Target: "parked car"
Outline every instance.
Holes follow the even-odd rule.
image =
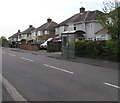
[[[54,38],[49,38],[49,39],[45,41],[45,42],[40,45],[40,49],[47,49],[47,42],[52,40]]]

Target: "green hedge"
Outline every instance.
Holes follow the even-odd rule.
[[[75,52],[76,56],[84,56],[85,54],[85,48],[86,42],[84,41],[76,41],[75,44]]]
[[[89,57],[93,57],[91,58],[95,57],[95,58],[99,57],[104,59],[105,57],[105,59],[114,60],[118,61],[119,60],[120,48],[119,50],[120,40],[111,40],[105,41],[105,40],[103,41],[76,41],[75,44],[75,55],[77,56],[84,57],[82,56]]]
[[[26,44],[26,39],[22,39],[20,40],[21,44]]]
[[[120,40],[110,40],[106,42],[106,46],[104,46],[105,54],[105,55],[109,57],[109,59],[111,59],[119,61],[120,59]]]

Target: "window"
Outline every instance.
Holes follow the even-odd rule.
[[[92,29],[92,24],[89,24],[89,28]]]
[[[92,41],[94,39],[92,38],[88,38],[88,40]]]
[[[97,40],[100,40],[100,38],[97,38]]]
[[[68,26],[64,26],[64,31],[67,31]]]
[[[74,24],[74,30],[76,30],[76,24]]]
[[[49,34],[49,31],[45,30],[44,33],[45,34]]]
[[[40,36],[40,31],[39,31],[35,34],[38,36]]]
[[[37,37],[37,33],[35,31],[35,33]]]

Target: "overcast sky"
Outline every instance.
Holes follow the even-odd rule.
[[[7,37],[7,38],[12,35],[16,33],[19,29],[22,31],[28,28],[30,24],[37,28],[38,27],[47,22],[47,18],[49,18],[49,17],[54,21],[58,23],[59,23],[65,20],[73,15],[77,13],[79,13],[79,9],[81,6],[85,7],[86,10],[90,10],[90,11],[94,10],[98,10],[102,11],[103,5],[103,1],[105,0],[0,0],[0,37],[3,36]],[[81,3],[82,1],[82,5]]]

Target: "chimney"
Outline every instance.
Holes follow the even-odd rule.
[[[80,13],[84,13],[85,12],[85,8],[83,7],[80,8]]]
[[[31,25],[29,25],[29,28],[34,27]]]
[[[49,18],[48,17],[47,22],[51,22],[53,20]]]
[[[18,30],[18,33],[20,33],[20,30]]]

